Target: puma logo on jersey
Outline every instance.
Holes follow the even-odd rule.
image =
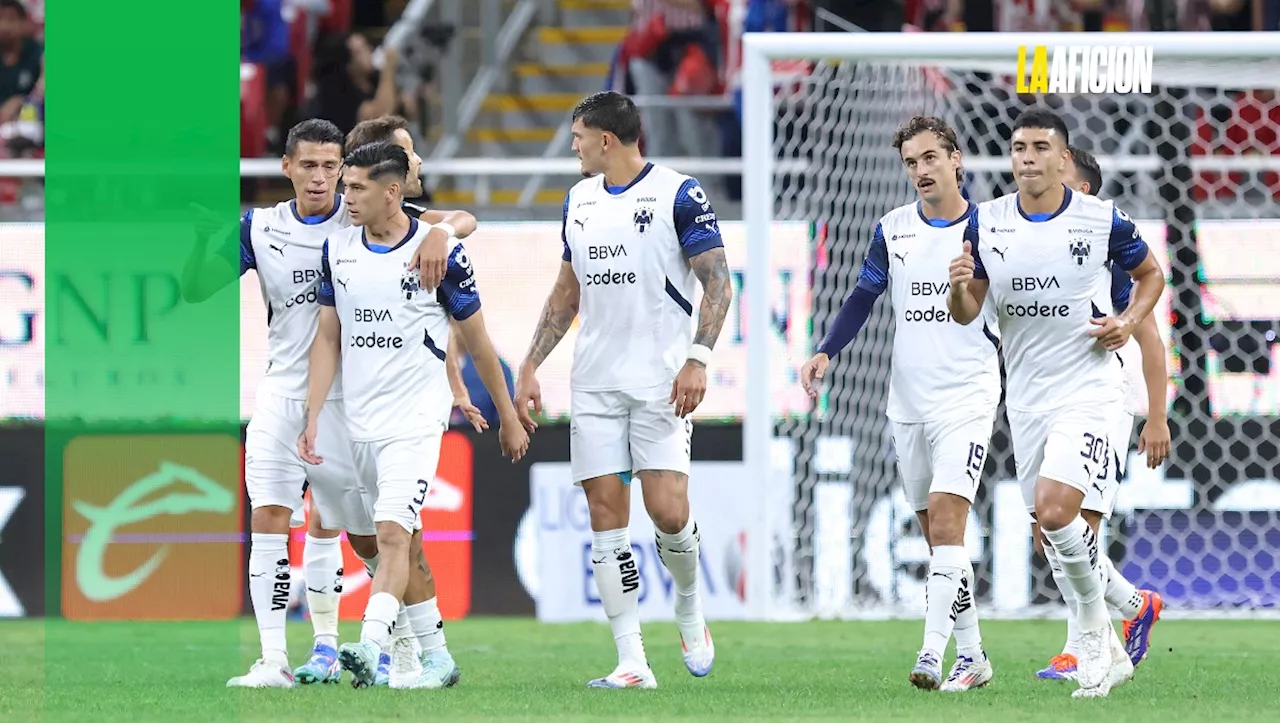
[[[999,255],[1003,262],[1005,259],[1005,250],[1000,249],[993,246],[991,246],[991,251]]]
[[[272,244],[268,244],[269,248],[276,250],[279,254],[283,256],[284,250],[283,245],[279,246]]]
[[[574,223],[578,226],[585,231],[585,218],[583,219],[574,219]]]
[[[893,253],[893,257],[897,259],[901,264],[905,265],[905,256],[910,252],[905,252],[901,254],[897,253]]]
[[[338,278],[339,279],[335,279],[336,283],[340,284],[344,289],[345,292],[347,289],[347,284],[346,280]]]

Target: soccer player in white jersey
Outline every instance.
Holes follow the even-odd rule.
[[[1167,386],[1166,351],[1153,315],[1148,315],[1135,328],[1131,340],[1118,352],[1124,364],[1125,405],[1118,410],[1111,439],[1114,453],[1112,472],[1116,482],[1102,487],[1091,486],[1082,504],[1081,515],[1096,535],[1104,518],[1109,518],[1114,508],[1119,480],[1127,465],[1128,445],[1135,415],[1147,409],[1147,418],[1139,437],[1138,452],[1146,454],[1148,467],[1155,469],[1167,458],[1171,446],[1166,412]],[[1137,667],[1147,654],[1152,626],[1160,619],[1163,601],[1157,592],[1139,589],[1120,573],[1103,550],[1098,557],[1105,584],[1104,601],[1121,613],[1124,644],[1133,665]],[[1096,159],[1086,151],[1071,145],[1063,179],[1064,184],[1075,192],[1096,196],[1102,185],[1101,171]],[[1048,666],[1036,673],[1037,678],[1053,680],[1075,679],[1077,665],[1078,623],[1075,606],[1068,596],[1068,637],[1062,652],[1051,659]],[[1115,314],[1121,313],[1128,304],[1133,285],[1131,276],[1112,263],[1111,301]],[[1071,595],[1064,573],[1052,549],[1045,549],[1037,524],[1032,522],[1032,533],[1037,551],[1045,554],[1059,589],[1066,596]],[[1146,403],[1140,400],[1139,386],[1131,381],[1138,369],[1142,377]]]
[[[953,323],[945,307],[949,262],[961,247],[967,220],[975,208],[960,192],[962,160],[954,130],[939,117],[916,116],[900,127],[892,140],[920,200],[890,211],[878,222],[856,283],[814,356],[801,367],[801,383],[811,397],[817,397],[816,381],[824,378],[832,357],[839,354],[861,330],[879,296],[889,290],[896,319],[888,409],[906,500],[916,512],[932,554],[926,586],[925,634],[910,680],[918,688],[958,692],[988,684],[993,670],[982,648],[973,591],[973,569],[963,542],[967,517],[982,475],[1001,390],[994,312],[987,304],[983,325],[963,326]],[[957,643],[956,661],[944,682],[941,665],[953,628]]]
[[[257,273],[268,312],[268,370],[260,385],[246,439],[246,487],[252,506],[249,591],[260,631],[262,655],[247,674],[230,679],[229,687],[290,687],[295,682],[335,682],[341,674],[337,661],[338,608],[344,571],[339,535],[344,528],[357,555],[377,559],[373,525],[360,497],[348,451],[344,450],[341,405],[334,405],[323,421],[336,430],[327,437],[331,462],[325,470],[304,466],[292,442],[305,420],[302,404],[306,394],[306,356],[315,332],[321,248],[328,233],[351,223],[342,197],[335,192],[342,161],[342,133],[330,122],[313,118],[295,125],[287,136],[282,171],[294,186],[295,199],[272,207],[249,210],[241,219],[238,232],[227,236],[240,260],[239,273],[226,263],[232,252],[208,256],[209,219],[198,220],[197,243],[185,266],[182,287],[184,301],[198,303],[230,285],[251,268]],[[315,633],[315,645],[309,662],[291,674],[288,668],[284,629],[292,578],[287,547],[291,513],[302,503],[304,481],[311,480],[313,506],[303,559],[307,598]],[[445,259],[447,236],[438,232],[418,248],[419,265],[426,270],[441,267],[433,259]],[[475,229],[475,219],[464,212],[450,212],[462,236]],[[332,397],[340,397],[340,386],[334,386]]]
[[[591,563],[602,606],[611,626],[618,652],[617,668],[588,685],[603,688],[657,687],[641,640],[638,575],[629,537],[632,472],[641,480],[645,506],[654,525],[659,556],[671,574],[676,592],[675,617],[687,669],[696,677],[708,675],[714,661],[714,645],[703,616],[698,588],[699,534],[688,500],[692,424],[688,415],[695,410],[706,392],[706,369],[732,299],[729,273],[715,214],[698,180],[645,161],[639,152],[640,116],[630,97],[604,91],[584,98],[573,112],[573,146],[587,178],[569,189],[563,206],[561,268],[517,378],[516,406],[528,425],[530,404],[540,412],[542,399],[535,373],[578,316],[579,328],[571,374],[571,464],[573,480],[586,493],[592,529]],[[697,279],[704,290],[694,332],[692,301]]]
[[[1027,509],[1033,513],[1058,558],[1076,602],[1079,622],[1078,696],[1102,696],[1131,676],[1133,667],[1110,622],[1103,596],[1097,536],[1079,514],[1089,487],[1111,484],[1109,475],[1101,474],[1111,459],[1110,438],[1117,408],[1123,404],[1120,363],[1115,353],[1154,306],[1164,288],[1163,273],[1131,220],[1111,202],[1071,191],[1061,181],[1069,154],[1066,124],[1052,111],[1030,108],[1016,118],[1011,143],[1012,168],[1019,191],[980,205],[968,224],[963,252],[951,264],[948,306],[955,320],[966,325],[979,318],[989,293],[997,308],[1007,375],[1006,397],[1019,479]],[[1127,308],[1119,315],[1108,315],[1112,261],[1130,274],[1136,282]]]
[[[405,151],[394,143],[380,142],[359,147],[346,156],[344,176],[353,227],[334,231],[324,245],[319,300],[322,308],[310,358],[306,429],[298,439],[299,454],[311,464],[326,464],[317,447],[322,441],[318,422],[326,405],[326,394],[340,368],[357,478],[372,498],[379,553],[360,641],[340,646],[341,666],[352,673],[357,688],[374,684],[379,657],[391,645],[393,629],[403,600],[421,646],[421,658],[393,654],[390,686],[439,689],[457,684],[461,674],[447,649],[432,579],[422,549],[419,514],[437,470],[441,441],[448,424],[452,396],[441,341],[447,338],[450,316],[457,321],[480,374],[502,412],[501,446],[516,461],[527,448],[528,438],[507,395],[499,359],[486,332],[470,260],[458,240],[451,240],[445,277],[437,289],[424,289],[412,264],[415,248],[432,228],[405,214],[401,204],[411,164]],[[432,618],[426,634],[413,620],[418,611]],[[397,658],[411,661],[406,670],[393,661]]]

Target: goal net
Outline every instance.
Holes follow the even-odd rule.
[[[806,334],[812,351],[851,291],[877,220],[887,211],[917,199],[890,140],[897,126],[914,114],[939,115],[957,130],[964,158],[964,192],[976,203],[1015,191],[1008,155],[1009,128],[1020,111],[1033,105],[1047,106],[1066,118],[1073,143],[1100,158],[1106,196],[1134,218],[1166,271],[1169,287],[1155,313],[1168,348],[1170,425],[1174,444],[1169,461],[1153,471],[1132,451],[1114,515],[1105,525],[1106,548],[1119,569],[1139,586],[1159,590],[1175,612],[1256,614],[1280,606],[1280,372],[1275,372],[1280,314],[1280,65],[1273,48],[1250,34],[1110,34],[1069,36],[951,35],[755,35],[744,42],[745,212],[753,245],[767,247],[771,220],[803,220],[813,225],[811,324],[776,325],[778,295],[746,300],[752,370],[793,385],[801,359],[779,357],[778,334]],[[812,410],[779,409],[766,385],[750,385],[746,446],[748,458],[763,444],[785,445],[790,474],[769,481],[794,493],[791,518],[769,530],[778,548],[769,570],[771,616],[920,616],[930,552],[901,490],[885,410],[895,321],[886,294],[856,341],[831,365],[822,397]],[[976,590],[984,616],[1017,617],[1062,611],[1052,575],[1032,550],[1027,517],[1016,481],[1008,424],[1002,407],[965,539],[979,581]],[[1153,46],[1154,83],[1149,93],[1021,94],[1016,75],[1019,47],[1101,44]],[[759,252],[747,270],[749,280],[769,273],[767,252]],[[1146,418],[1138,417],[1130,451]]]

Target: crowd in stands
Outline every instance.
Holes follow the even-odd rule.
[[[279,156],[287,129],[299,120],[317,116],[332,120],[345,134],[359,121],[391,113],[402,115],[411,122],[411,132],[418,138],[425,136],[424,109],[432,73],[431,67],[406,67],[397,48],[385,48],[375,53],[375,47],[404,8],[406,0],[241,0],[241,93],[242,157]],[[424,42],[414,35],[415,48]]]
[[[42,158],[44,146],[44,0],[0,0],[0,159]],[[16,203],[29,210],[42,207],[43,191],[38,181],[24,181],[14,178],[0,178],[0,206],[11,207]]]

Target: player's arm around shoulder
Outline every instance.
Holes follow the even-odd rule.
[[[420,282],[423,288],[438,288],[445,274],[452,240],[467,238],[477,229],[478,223],[475,217],[468,212],[460,210],[446,211],[423,209],[418,217],[421,223],[429,224],[430,228],[419,245],[410,268],[419,270]]]
[[[980,316],[988,291],[989,281],[979,253],[979,235],[978,214],[975,210],[966,227],[961,252],[951,263],[949,271],[950,291],[947,303],[951,315],[959,324],[968,325]]]
[[[1108,260],[1128,273],[1134,283],[1126,308],[1116,316],[1090,321],[1095,327],[1088,334],[1109,351],[1116,351],[1125,345],[1140,323],[1150,315],[1164,290],[1165,278],[1163,271],[1136,226],[1125,212],[1112,206],[1112,226],[1108,243]]]

